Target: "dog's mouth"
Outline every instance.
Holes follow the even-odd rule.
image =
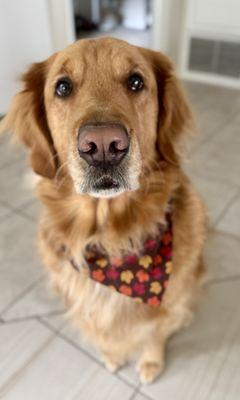
[[[103,177],[94,183],[96,184],[93,185],[93,189],[97,191],[108,190],[118,190],[120,187],[120,183],[116,181],[116,180],[109,176],[105,176]]]
[[[101,168],[89,167],[85,179],[85,183],[83,188],[83,192],[87,193],[95,197],[113,197],[120,194],[124,191],[129,189],[128,180],[126,171],[124,167],[116,167],[112,166],[107,168]]]
[[[124,158],[120,164],[116,165],[104,162],[100,164],[94,165],[83,163],[76,163],[75,159],[70,158],[69,162],[70,170],[73,179],[76,192],[80,194],[86,194],[98,198],[104,197],[105,198],[115,197],[127,191],[136,191],[139,187],[139,175],[141,171],[141,160],[137,146],[135,146],[135,151],[131,153],[131,147],[129,154]]]
[[[118,195],[124,191],[125,190],[125,186],[121,185],[121,183],[115,179],[109,176],[104,176],[100,179],[95,181],[90,190],[89,189],[89,194],[95,197],[106,197],[104,198],[110,197],[114,197]]]

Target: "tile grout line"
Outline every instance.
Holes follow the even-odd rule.
[[[39,199],[36,197],[32,199],[25,202],[20,206],[14,209],[15,212],[19,215],[23,217],[32,222],[37,222],[37,220],[33,217],[24,212],[23,209],[24,207],[28,207],[34,204],[35,201],[37,201],[41,204]]]
[[[137,387],[133,392],[132,394],[128,400],[135,400],[137,395],[138,395],[139,391],[139,390]]]
[[[211,286],[217,284],[223,283],[226,282],[226,283],[235,281],[239,281],[240,279],[240,275],[232,275],[234,276],[227,277],[225,278],[213,279],[205,283],[206,286]]]
[[[137,393],[141,395],[147,400],[156,400],[156,399],[152,397],[148,394],[145,393],[141,391],[142,387],[138,390],[140,391]]]
[[[0,199],[0,205],[1,205],[9,209],[9,211],[13,211],[13,207],[10,206],[12,205],[10,205],[4,201],[5,200]]]
[[[212,394],[216,386],[220,376],[224,368],[224,366],[226,362],[229,357],[230,353],[230,351],[226,351],[224,359],[222,363],[218,369],[217,373],[213,382],[212,383],[210,390],[210,396],[205,399],[208,400],[208,398],[212,397]],[[231,348],[233,343],[235,342],[238,335],[238,330],[237,330],[231,335],[230,340],[229,347]],[[229,350],[229,348],[227,349]]]
[[[46,322],[40,318],[37,318],[37,320],[54,333],[60,338],[79,351],[94,362],[99,366],[106,371],[108,371],[107,370],[103,364],[96,358],[91,354],[83,348],[75,343],[65,335],[61,333],[61,326],[59,329],[55,329],[50,325]],[[115,374],[116,379],[117,378],[131,388],[136,389],[136,386],[125,379],[120,375],[119,374]]]
[[[222,126],[221,124],[213,129],[212,132],[211,134],[210,132],[210,137],[206,137],[208,138],[202,140],[195,149],[192,150],[192,153],[195,154],[202,146],[203,145],[209,142],[215,138],[216,136],[217,138],[219,128],[221,127],[221,130],[224,129],[235,115],[238,115],[238,111],[236,110],[234,110],[226,120],[224,124]]]
[[[30,222],[36,223],[37,225],[38,220],[33,217],[32,217],[29,215],[25,213],[20,209],[15,209],[17,210],[14,210],[16,214],[22,217],[23,218],[24,218]]]
[[[36,222],[36,220],[23,212],[22,209],[22,208],[32,204],[35,201],[33,200],[29,200],[26,202],[25,202],[17,207],[13,207],[13,206],[0,199],[0,205],[1,205],[6,208],[6,215],[3,215],[0,219],[1,222],[5,220],[13,215],[17,215],[21,217],[30,222]]]
[[[39,282],[43,281],[44,277],[40,275],[39,278],[30,285],[22,292],[17,296],[9,303],[5,307],[1,312],[1,317],[3,317],[3,314],[9,310],[15,304],[29,293]]]
[[[220,214],[214,223],[213,226],[216,227],[220,221],[224,216],[227,212],[231,206],[240,195],[240,190],[238,187],[238,189],[234,196],[229,200]]]
[[[3,383],[3,384],[0,388],[0,399],[2,394],[3,396],[8,390],[8,389],[18,378],[29,366],[34,359],[48,346],[49,346],[56,337],[56,335],[52,330],[50,335],[42,345],[38,348],[36,350],[26,362],[22,365],[20,371],[19,369],[9,377],[7,381]]]
[[[56,328],[43,319],[45,317],[43,316],[39,316],[35,318],[43,325],[53,332],[57,334],[62,330],[60,329],[63,329],[66,323],[65,319],[62,324],[58,327]]]
[[[155,400],[155,399],[141,391],[142,387],[142,384],[140,384],[140,386],[136,388],[136,389],[132,395],[129,400],[135,400],[138,394],[139,396],[139,394],[143,397],[145,398],[143,399],[150,400]]]
[[[195,178],[199,178],[203,180],[207,180],[210,183],[214,183],[217,181],[222,184],[228,185],[230,183],[230,185],[235,187],[237,191],[240,190],[240,184],[235,183],[237,182],[228,182],[230,181],[225,178],[219,177],[216,178],[212,176],[204,176],[200,174],[199,173],[198,171],[194,170],[186,170],[185,167],[191,166],[193,158],[192,157],[187,160],[187,164],[185,159],[185,166],[183,166],[183,169],[185,173],[191,180],[193,182]]]
[[[54,310],[56,311],[52,311],[45,313],[39,315],[39,314],[34,315],[34,314],[28,316],[16,318],[8,319],[6,319],[3,317],[0,318],[0,322],[1,322],[7,325],[8,324],[25,322],[40,318],[51,317],[62,315],[65,313],[65,310]]]
[[[216,227],[212,226],[214,227],[211,227],[215,229],[210,229],[209,228],[208,233],[216,234],[215,233],[221,234],[227,236],[228,236],[233,239],[235,239],[235,240],[240,242],[240,236],[236,234],[224,231],[225,230],[221,230]]]

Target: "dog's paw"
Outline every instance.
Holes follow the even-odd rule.
[[[117,362],[114,360],[109,356],[103,355],[102,358],[105,366],[108,371],[112,373],[115,373],[122,367],[123,363],[119,362]]]
[[[143,362],[139,364],[137,369],[139,373],[139,376],[141,383],[145,384],[149,384],[153,382],[163,371],[164,367],[163,364],[153,361],[154,362]]]

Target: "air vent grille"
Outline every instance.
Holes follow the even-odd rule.
[[[189,65],[188,64],[189,70],[195,71],[211,73],[236,78],[240,78],[240,43],[232,42],[220,41],[196,38],[191,38],[190,46]]]

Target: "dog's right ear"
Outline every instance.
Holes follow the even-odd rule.
[[[33,169],[39,175],[50,178],[55,176],[57,165],[57,159],[50,131],[48,125],[45,111],[44,98],[44,89],[46,77],[49,68],[55,55],[43,62],[33,64],[27,72],[23,76],[24,89],[13,98],[9,111],[0,124],[0,131],[11,131],[25,144],[30,151],[30,162]]]

